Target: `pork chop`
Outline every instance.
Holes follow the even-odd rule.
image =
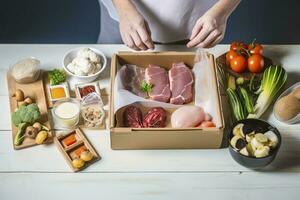
[[[135,65],[125,64],[127,65],[122,66],[120,70],[120,75],[122,83],[125,89],[141,97],[145,98],[147,97],[147,93],[143,92],[141,89],[141,83],[145,78],[145,72],[144,68],[139,67]]]
[[[178,63],[173,63],[172,67],[169,71],[170,89],[172,93],[171,100],[170,98],[170,103],[175,104],[183,104],[191,102],[193,99],[193,81],[194,83],[193,75],[190,69],[182,62]]]
[[[149,67],[146,68],[145,73],[145,78],[146,82],[152,84],[152,88],[150,92],[148,92],[150,99],[157,101],[164,102],[168,102],[170,98],[171,94],[169,80],[167,72],[165,69],[156,65],[151,65],[150,63]]]

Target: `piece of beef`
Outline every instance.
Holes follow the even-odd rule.
[[[169,71],[170,88],[172,93],[171,100],[170,98],[170,103],[175,104],[182,104],[191,102],[193,99],[193,81],[194,83],[193,75],[190,69],[182,62],[178,63],[173,63],[172,67]]]
[[[151,108],[144,117],[143,122],[143,127],[148,128],[156,128],[165,127],[166,117],[167,119],[167,114],[165,110],[161,107],[153,107],[155,108]]]
[[[133,105],[131,105],[126,107],[123,113],[123,122],[125,127],[141,128],[143,127],[142,120],[142,114],[141,109]]]
[[[145,72],[144,68],[139,67],[135,65],[125,64],[127,65],[122,66],[120,70],[120,74],[121,80],[125,89],[141,97],[145,98],[147,97],[147,93],[143,92],[141,89],[141,83],[145,78]]]
[[[148,94],[150,98],[151,99],[157,101],[164,102],[168,102],[170,98],[171,95],[170,88],[169,80],[167,72],[164,68],[155,65],[151,65],[150,63],[149,67],[146,68],[145,73],[145,79],[147,83],[151,83],[152,85],[152,89]]]

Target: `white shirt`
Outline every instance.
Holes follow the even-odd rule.
[[[184,40],[189,38],[192,30],[198,18],[202,16],[205,12],[215,4],[219,0],[132,0],[139,12],[143,15],[145,19],[148,23],[152,34],[152,40],[158,42],[165,43],[177,41]],[[112,0],[102,0],[110,15],[114,20],[118,21],[118,15],[112,2]]]

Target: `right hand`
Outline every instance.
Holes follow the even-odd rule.
[[[154,45],[152,40],[151,37],[151,32],[149,28],[148,24],[141,14],[137,11],[137,10],[133,9],[129,11],[127,10],[120,15],[120,19],[119,26],[121,36],[124,43],[124,44],[133,49],[139,51],[141,50],[154,49]]]

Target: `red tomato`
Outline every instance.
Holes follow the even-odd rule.
[[[231,50],[229,50],[226,54],[226,59],[227,63],[231,63],[229,62],[235,57],[239,55],[235,52],[237,51]]]
[[[211,121],[203,121],[200,125],[199,127],[215,127],[215,124]]]
[[[242,42],[238,42],[234,41],[235,42],[232,42],[230,46],[230,50],[239,51],[243,50],[248,48],[246,44]]]
[[[236,72],[239,73],[241,73],[245,71],[247,67],[247,62],[246,58],[240,55],[239,55],[235,57],[231,60],[230,65],[231,69]]]
[[[248,47],[249,52],[252,54],[258,54],[262,55],[263,53],[263,49],[262,45],[261,45],[257,43],[252,43],[254,44],[250,44]]]
[[[262,55],[258,54],[255,54],[251,56],[248,59],[248,69],[249,71],[254,73],[258,73],[262,71],[264,66],[264,60]]]

